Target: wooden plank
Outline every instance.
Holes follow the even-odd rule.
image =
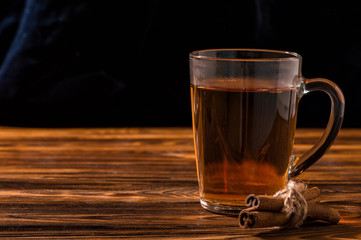
[[[328,153],[300,177],[312,186],[316,185],[322,190],[322,202],[339,210],[342,216],[341,222],[335,226],[320,223],[304,226],[299,229],[279,231],[274,229],[240,230],[236,218],[214,214],[202,209],[199,204],[192,132],[191,128],[120,128],[68,129],[22,128],[0,127],[0,238],[44,239],[53,238],[57,239],[138,238],[157,239],[161,238],[178,239],[232,239],[236,238],[257,239],[267,238],[286,239],[293,237],[300,239],[307,238],[354,239],[361,238],[361,129],[343,129]],[[295,153],[302,154],[323,134],[321,129],[299,129],[296,134]]]

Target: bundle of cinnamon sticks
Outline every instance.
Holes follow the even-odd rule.
[[[241,228],[261,228],[277,226],[284,227],[289,224],[289,216],[283,211],[284,205],[284,198],[262,195],[254,195],[252,194],[247,197],[246,202],[247,209],[242,210],[239,215],[239,224]],[[316,187],[305,190],[302,194],[307,203],[307,214],[306,221],[321,220],[335,225],[340,219],[340,215],[337,210],[320,204],[320,190]]]

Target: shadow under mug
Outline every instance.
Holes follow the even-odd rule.
[[[201,205],[208,210],[218,213],[226,214],[240,211],[245,205],[244,201],[248,194],[273,194],[286,186],[288,179],[296,177],[322,157],[333,142],[341,126],[344,114],[344,98],[342,92],[336,84],[326,79],[319,78],[311,79],[305,79],[301,73],[301,56],[295,53],[271,50],[245,49],[209,49],[190,53],[190,74],[192,109],[193,128],[200,198]],[[299,157],[293,155],[293,147],[296,125],[298,104],[302,96],[312,91],[322,91],[327,93],[331,100],[331,110],[329,122],[320,140],[308,151]]]

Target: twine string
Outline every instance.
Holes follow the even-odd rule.
[[[279,197],[284,198],[284,206],[282,210],[286,215],[288,219],[288,223],[284,228],[296,228],[300,227],[303,223],[307,215],[307,208],[308,210],[307,202],[302,193],[307,189],[307,185],[305,183],[298,181],[290,180],[287,184],[285,189],[279,191],[274,194],[274,197]]]

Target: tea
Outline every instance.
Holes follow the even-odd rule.
[[[271,194],[281,189],[285,186],[290,159],[292,155],[292,151],[298,104],[296,88],[273,89],[253,88],[241,89],[214,87],[205,87],[192,85],[191,89],[194,136],[196,151],[198,176],[201,202],[242,206],[245,198],[249,193],[262,194]]]

